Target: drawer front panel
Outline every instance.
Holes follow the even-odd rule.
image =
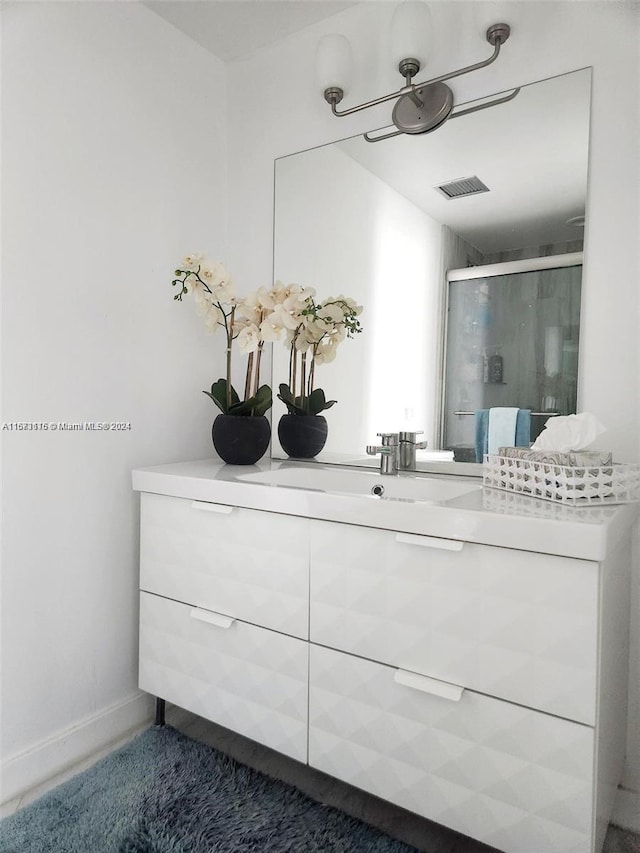
[[[141,589],[302,638],[308,639],[308,520],[239,508],[233,508],[153,494],[141,494]]]
[[[585,853],[591,849],[593,730],[589,727],[467,691],[446,698],[398,683],[396,669],[312,645],[310,663],[310,716],[309,764],[371,793],[509,853]]]
[[[598,563],[466,543],[457,552],[438,547],[450,541],[321,522],[312,524],[310,636],[314,642],[439,679],[588,724],[595,723],[598,585]]]
[[[237,621],[217,619],[215,615],[157,596],[141,592],[139,684],[140,688],[303,762],[307,761],[308,646],[306,642]]]

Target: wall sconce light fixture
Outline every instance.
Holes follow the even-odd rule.
[[[396,8],[391,25],[391,42],[392,52],[400,73],[405,79],[405,85],[398,90],[350,108],[338,109],[350,82],[352,64],[351,47],[345,36],[336,34],[325,36],[319,43],[317,53],[317,74],[325,98],[336,116],[345,116],[396,99],[391,118],[397,130],[377,136],[363,135],[368,142],[375,142],[402,134],[423,134],[435,130],[447,120],[512,100],[518,94],[519,88],[505,96],[455,112],[453,91],[443,82],[487,66],[496,60],[502,46],[510,36],[510,26],[505,23],[492,24],[486,31],[486,39],[495,49],[488,59],[417,84],[412,80],[420,70],[425,58],[425,39],[430,35],[429,14],[425,2],[403,2]]]

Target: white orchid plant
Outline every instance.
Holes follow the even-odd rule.
[[[184,296],[192,294],[207,327],[212,333],[223,327],[226,338],[226,376],[213,383],[210,391],[204,391],[224,414],[243,416],[262,416],[272,406],[272,391],[268,385],[260,385],[260,367],[264,342],[278,339],[283,328],[278,319],[281,312],[282,294],[275,288],[271,290],[263,288],[242,298],[236,297],[231,277],[220,261],[211,261],[201,254],[190,254],[184,258],[180,268],[175,270],[172,286],[180,288],[173,300],[182,301]],[[231,383],[232,348],[235,341],[238,350],[247,355],[247,362],[244,394],[242,400]]]
[[[326,401],[323,390],[314,386],[316,365],[333,361],[339,342],[362,331],[357,317],[363,309],[351,299],[343,296],[315,302],[315,289],[276,282],[272,289],[262,288],[242,298],[236,297],[231,277],[223,265],[200,254],[190,254],[183,259],[181,267],[175,270],[172,286],[180,288],[173,300],[182,301],[184,296],[191,294],[209,330],[214,332],[223,327],[226,338],[226,376],[214,382],[207,394],[224,414],[243,416],[262,416],[272,406],[272,391],[268,385],[260,385],[260,368],[264,344],[278,341],[285,333],[285,344],[290,348],[289,385],[281,384],[279,397],[286,405],[289,413],[302,415],[317,414],[335,404],[336,400]],[[232,350],[234,342],[247,359],[244,395],[242,400],[231,383]]]
[[[327,400],[323,390],[315,386],[316,367],[334,361],[338,346],[345,338],[351,338],[362,331],[358,317],[364,309],[352,299],[342,295],[316,302],[314,288],[302,288],[292,285],[289,289],[289,295],[283,324],[286,328],[285,343],[290,349],[288,384],[280,384],[278,397],[287,407],[288,413],[294,415],[316,415],[334,405],[336,400]]]

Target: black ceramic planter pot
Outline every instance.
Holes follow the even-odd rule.
[[[270,423],[265,416],[239,416],[220,414],[214,420],[212,431],[212,438],[215,450],[225,463],[237,465],[251,465],[258,461],[265,453],[269,444],[271,433]]]
[[[326,442],[328,429],[325,417],[320,415],[296,415],[286,414],[281,417],[278,426],[278,435],[281,446],[288,456],[303,459],[315,457],[323,448]]]

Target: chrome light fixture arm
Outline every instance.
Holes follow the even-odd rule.
[[[338,110],[335,105],[342,100],[343,94],[342,90],[338,88],[332,88],[325,90],[324,97],[331,106],[333,114],[340,117],[349,115],[400,97],[404,95],[415,95],[415,85],[410,84],[392,93],[344,110]]]
[[[490,26],[486,33],[487,41],[494,46],[494,53],[488,58],[474,64],[420,83],[410,82],[421,66],[417,60],[404,60],[400,64],[400,71],[406,76],[407,84],[399,90],[350,108],[339,110],[336,105],[342,100],[344,94],[342,88],[334,87],[326,89],[324,93],[325,100],[330,104],[333,114],[339,117],[350,115],[354,113],[406,95],[417,97],[416,90],[432,84],[448,80],[488,66],[496,60],[500,52],[501,45],[509,38],[510,32],[509,25],[501,23]]]
[[[501,104],[506,103],[514,99],[520,91],[520,86],[507,95],[499,98],[494,99],[489,102],[466,108],[458,111],[452,111],[449,116],[448,120],[492,107]],[[366,132],[362,135],[366,141],[372,143],[382,141],[400,135],[406,135],[404,130],[397,130],[374,136]]]
[[[451,119],[462,116],[494,106],[508,102],[514,99],[520,91],[520,87],[517,87],[507,95],[492,100],[486,103],[470,107],[451,113],[448,119]]]

